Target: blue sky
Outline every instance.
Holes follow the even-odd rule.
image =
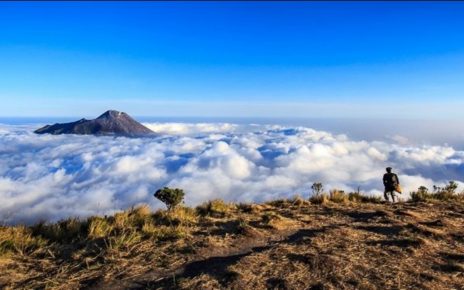
[[[464,2],[392,2],[327,2],[225,2],[184,2],[164,3],[160,2],[42,3],[1,2],[0,10],[0,116],[93,116],[108,108],[123,110],[137,116],[333,117],[388,118],[455,118],[461,117],[464,101]]]

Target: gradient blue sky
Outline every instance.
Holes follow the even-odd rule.
[[[212,116],[418,118],[456,118],[461,116],[464,106],[464,2],[392,2],[328,2],[225,2],[172,2],[39,3],[0,2],[0,116],[93,116],[108,108],[123,110],[137,116]]]

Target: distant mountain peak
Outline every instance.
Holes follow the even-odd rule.
[[[135,137],[155,134],[154,132],[141,124],[125,113],[114,110],[108,110],[97,118],[92,120],[82,119],[75,122],[67,123],[59,123],[52,125],[47,125],[35,131],[38,134],[46,134],[46,133],[58,135],[59,134],[69,134],[92,135],[113,135]]]
[[[122,117],[130,117],[130,116],[123,112],[118,111],[114,110],[108,110],[97,118],[98,119],[116,119]]]

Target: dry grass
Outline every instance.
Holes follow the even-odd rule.
[[[232,210],[236,209],[236,205],[234,204],[227,203],[222,200],[218,199],[214,199],[216,200],[209,201],[197,207],[196,209],[198,213],[199,214],[203,216],[209,215],[209,216],[221,218],[227,216]]]
[[[198,218],[197,212],[194,209],[186,207],[178,207],[168,211],[160,210],[154,213],[153,219],[157,224],[168,225],[193,225],[197,222]]]
[[[322,205],[329,203],[330,199],[328,195],[324,193],[320,193],[322,194],[315,195],[311,197],[310,197],[309,201],[313,204],[317,204]]]
[[[301,207],[309,205],[311,203],[307,200],[303,199],[300,195],[297,195],[293,197],[293,198],[289,200],[292,205],[295,206]]]
[[[38,250],[46,246],[46,241],[40,238],[34,237],[31,229],[23,226],[19,226],[17,227],[0,227],[0,256],[3,256],[12,254],[23,255],[27,255],[33,253]]]
[[[329,192],[329,194],[323,193],[316,195],[310,197],[309,201],[314,204],[326,204],[330,202],[335,203],[339,203],[346,204],[350,202],[359,203],[382,203],[382,198],[378,196],[370,196],[364,195],[358,192],[354,192],[347,194],[342,190],[334,189]]]
[[[329,191],[329,200],[336,203],[347,203],[349,199],[347,193],[346,195],[344,191],[341,190],[336,189]]]
[[[84,220],[70,219],[51,224],[40,224],[30,227],[0,227],[0,289],[76,289],[80,288],[111,289],[143,288],[156,289],[460,289],[464,283],[464,203],[455,198],[446,202],[435,199],[433,203],[420,203],[382,204],[377,198],[367,197],[356,193],[346,194],[340,191],[333,191],[328,194],[319,194],[308,201],[299,197],[260,204],[231,204],[218,200],[206,203],[196,209],[181,207],[171,211],[159,211],[152,213],[147,206],[133,208],[109,217],[92,217]]]
[[[88,227],[88,238],[91,239],[103,238],[111,235],[111,233],[114,229],[116,227],[122,227],[122,225],[117,223],[110,224],[112,223],[107,219],[99,217],[94,217],[96,218],[90,218],[88,222],[89,226]],[[115,220],[119,220],[117,218],[117,216],[115,216]]]
[[[382,202],[382,198],[378,196],[370,196],[364,195],[358,192],[351,192],[353,193],[349,193],[348,197],[349,201],[355,202],[370,203],[380,203]]]

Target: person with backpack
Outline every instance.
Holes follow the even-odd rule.
[[[398,200],[395,193],[396,192],[397,192],[401,194],[400,183],[397,174],[393,173],[392,172],[392,168],[387,166],[386,171],[388,172],[384,174],[383,179],[383,183],[385,188],[384,195],[386,201],[388,202],[389,200],[389,196],[390,194],[393,204],[395,201],[395,197],[397,202]]]

